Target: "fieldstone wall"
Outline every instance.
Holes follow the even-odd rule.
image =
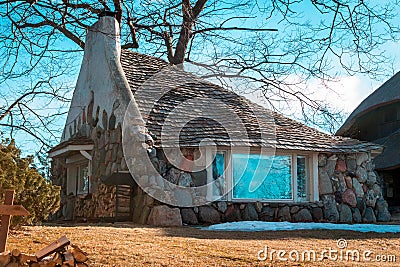
[[[290,204],[280,203],[243,203],[217,202],[207,206],[181,209],[182,222],[189,225],[203,223],[210,224],[246,220],[277,221],[305,222],[314,221],[319,222],[364,223],[383,222],[391,220],[387,202],[383,199],[381,187],[381,180],[374,170],[373,162],[369,153],[359,153],[357,154],[344,154],[336,155],[320,154],[318,162],[320,201],[315,203],[294,203]]]
[[[122,141],[122,128],[120,123],[116,124],[114,113],[108,115],[105,109],[101,115],[97,111],[89,120],[87,124],[83,127],[84,132],[77,132],[76,135],[82,135],[90,133],[90,138],[93,142],[94,147],[91,156],[92,156],[90,184],[90,194],[86,196],[77,196],[75,206],[75,216],[89,219],[115,216],[116,202],[116,187],[102,184],[100,180],[102,176],[108,176],[113,173],[118,171],[127,170],[125,160],[123,156]]]
[[[370,223],[380,221],[390,221],[387,202],[383,199],[380,178],[374,171],[374,167],[369,153],[360,153],[356,154],[320,154],[318,160],[319,187],[320,201],[315,203],[242,203],[222,201],[216,202],[209,205],[191,208],[180,208],[168,206],[152,198],[137,186],[134,191],[133,206],[133,221],[138,223],[162,226],[187,224],[192,225],[249,220],[307,222],[311,221],[324,222],[355,223]],[[90,137],[94,142],[91,183],[91,195],[75,197],[74,210],[74,215],[90,219],[115,216],[115,186],[108,186],[101,184],[100,177],[109,175],[115,172],[128,170],[123,154],[121,142],[122,136],[120,123],[116,127],[112,119],[104,113],[100,123],[90,126]],[[162,152],[154,148],[151,142],[147,150],[153,164],[163,178],[174,184],[189,187],[198,186],[206,183],[206,172],[200,173],[192,173],[181,170],[169,164]],[[191,196],[180,195],[180,192],[168,191],[163,182],[155,179],[146,190],[163,191],[173,197],[186,202],[191,200]],[[189,149],[182,152],[189,158],[195,158],[196,149]],[[87,127],[83,127],[87,133]]]
[[[210,205],[192,208],[181,208],[182,223],[190,225],[203,224],[212,224],[224,222],[247,221],[288,221],[299,222],[324,221],[323,214],[323,203],[301,203],[295,204],[273,203],[260,203],[262,202],[248,203],[216,202]]]
[[[93,129],[91,135],[94,145],[92,152],[92,174],[91,179],[92,187],[93,191],[96,191],[97,187],[100,183],[100,178],[103,176],[108,176],[113,173],[118,171],[127,170],[126,164],[123,158],[123,153],[121,141],[122,132],[120,123],[116,128],[113,124],[108,125],[106,124],[105,128],[98,126]]]
[[[381,185],[382,181],[374,170],[374,166],[370,154],[366,153],[357,153],[359,154],[337,155],[332,155],[320,154],[318,163],[319,167],[319,186],[321,200],[324,204],[324,216],[327,221],[353,223],[364,222],[369,223],[379,221],[390,221],[390,215],[387,202],[383,199]]]
[[[115,216],[116,200],[116,187],[102,184],[100,178],[103,176],[107,176],[114,172],[128,170],[123,156],[122,143],[122,130],[121,123],[116,124],[116,118],[113,111],[109,116],[106,111],[100,112],[99,106],[96,112],[93,112],[93,97],[89,104],[74,121],[74,124],[68,128],[72,139],[78,139],[84,137],[91,139],[94,146],[92,153],[90,184],[90,193],[86,195],[70,196],[66,195],[67,170],[67,165],[61,161],[65,161],[65,159],[52,160],[52,179],[54,183],[62,186],[61,198],[62,210],[57,214],[57,218],[74,219],[80,217],[90,219]]]
[[[68,201],[67,193],[66,192],[67,188],[66,181],[67,173],[67,169],[64,161],[58,160],[53,160],[51,163],[51,168],[50,170],[51,174],[50,178],[53,184],[61,187],[60,196],[60,209],[48,219],[53,220],[57,220],[58,218],[71,219],[73,218],[74,208],[74,201]]]

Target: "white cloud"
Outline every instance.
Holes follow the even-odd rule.
[[[377,88],[377,83],[360,76],[342,76],[333,81],[323,83],[321,80],[314,80],[310,81],[306,84],[296,85],[298,90],[300,90],[312,99],[324,102],[336,110],[342,111],[345,113],[350,113],[370,94]],[[274,107],[282,108],[281,112],[285,113],[289,109],[292,114],[301,114],[301,106],[295,101],[292,102],[289,108],[278,104]],[[249,99],[262,105],[268,106],[261,92],[256,92],[258,91],[244,95]],[[298,77],[290,77],[286,80],[295,83],[300,80]]]
[[[339,110],[343,110],[344,112],[351,113],[371,92],[373,90],[364,84],[359,76],[344,76],[339,78],[334,82],[329,82],[325,85],[329,88],[324,88],[320,82],[314,82],[315,85],[310,86],[316,88],[316,98],[326,102],[331,106]]]

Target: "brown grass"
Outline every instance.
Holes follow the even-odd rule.
[[[17,248],[26,253],[32,253],[65,234],[73,242],[89,253],[89,266],[236,266],[400,266],[400,234],[389,234],[361,233],[346,231],[290,231],[268,232],[227,232],[207,231],[189,227],[173,228],[156,228],[124,224],[103,224],[99,225],[47,226],[23,227],[10,232],[7,249]],[[363,261],[357,262],[342,260],[333,261],[325,259],[321,262],[300,261],[296,262],[291,261],[285,262],[276,259],[263,261],[257,260],[257,252],[266,246],[270,249],[291,251],[296,250],[300,252],[307,250],[314,250],[318,252],[328,248],[337,249],[336,240],[341,238],[347,239],[348,247],[344,250],[352,250],[357,249],[361,252],[368,250],[374,251],[370,258],[375,258],[376,255],[395,255],[397,261],[389,263],[376,262],[368,263]]]

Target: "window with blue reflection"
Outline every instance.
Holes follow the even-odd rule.
[[[213,185],[213,196],[217,197],[221,198],[220,197],[224,196],[225,192],[225,181],[224,177],[225,169],[225,152],[221,151],[218,151],[215,155],[215,157],[213,161],[212,169],[214,182]]]
[[[213,163],[213,179],[216,180],[223,177],[223,176],[225,169],[225,156],[224,152],[220,152],[216,153]]]
[[[307,157],[303,156],[297,156],[297,197],[299,201],[306,201],[307,199],[307,183],[308,171]]]
[[[234,185],[233,190],[233,199],[257,199],[280,200],[288,200],[292,199],[292,157],[285,155],[278,155],[272,156],[262,155],[232,154],[233,180]]]

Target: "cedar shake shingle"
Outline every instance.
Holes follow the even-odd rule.
[[[330,135],[322,132],[260,106],[233,92],[187,73],[182,75],[181,71],[173,71],[174,67],[165,69],[169,64],[163,60],[129,51],[123,49],[121,57],[122,66],[136,101],[143,116],[150,132],[156,136],[156,145],[160,145],[161,129],[163,129],[163,146],[176,146],[177,135],[176,130],[180,130],[179,137],[179,146],[184,147],[196,146],[205,138],[210,138],[219,146],[266,146],[275,145],[279,149],[342,153],[368,151],[372,149],[380,149],[380,146],[372,143],[359,141],[354,139]],[[215,109],[212,102],[224,105],[222,109],[227,114],[221,114],[221,109]],[[245,133],[241,132],[235,125],[244,125]],[[163,69],[163,75],[158,74]],[[159,95],[158,101],[153,101]],[[182,111],[175,111],[182,107]],[[169,118],[172,111],[173,117]],[[226,130],[226,126],[232,127]]]

